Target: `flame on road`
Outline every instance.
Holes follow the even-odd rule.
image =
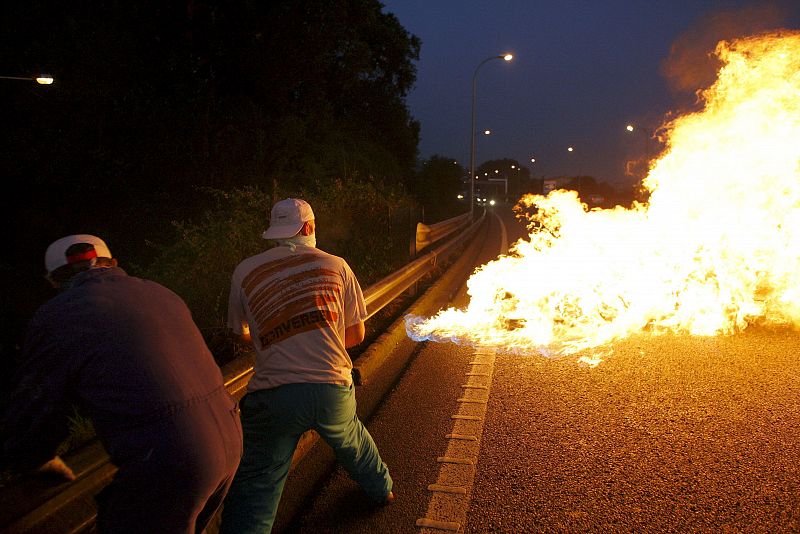
[[[469,306],[463,310],[447,309],[430,318],[407,316],[405,325],[411,338],[499,347],[510,352],[539,352],[546,355],[560,355],[600,346],[637,332],[719,335],[740,331],[755,322],[800,325],[800,32],[782,31],[718,44],[717,52],[723,64],[714,85],[702,93],[703,110],[679,117],[665,126],[666,147],[660,158],[653,162],[643,185],[650,193],[648,202],[629,209],[587,210],[574,192],[554,191],[547,196],[525,195],[519,205],[539,209],[530,219],[531,236],[514,244],[508,254],[479,268],[468,281]]]

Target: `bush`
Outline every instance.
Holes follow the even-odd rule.
[[[236,356],[241,349],[231,345],[224,334],[231,274],[238,263],[270,246],[260,236],[268,225],[268,217],[273,201],[291,196],[303,198],[310,203],[317,219],[318,246],[322,249],[345,258],[353,269],[363,288],[408,262],[408,244],[411,238],[411,215],[413,204],[409,197],[396,188],[379,186],[371,181],[338,180],[324,188],[315,183],[307,191],[283,192],[276,187],[273,195],[257,187],[246,187],[227,191],[204,189],[215,207],[207,211],[199,220],[173,222],[176,232],[173,242],[159,245],[155,260],[146,267],[131,266],[131,273],[158,282],[173,290],[185,300],[218,362],[225,362]]]

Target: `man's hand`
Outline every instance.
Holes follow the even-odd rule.
[[[60,476],[69,481],[73,481],[77,478],[71,468],[65,464],[63,460],[58,456],[55,457],[37,469],[38,473],[43,474]]]

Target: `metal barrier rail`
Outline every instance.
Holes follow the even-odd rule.
[[[415,238],[415,249],[417,253],[428,246],[458,230],[462,226],[470,220],[470,213],[466,213],[431,225],[421,223],[417,223]]]
[[[26,479],[16,485],[0,490],[0,532],[31,533],[43,532],[80,533],[93,523],[96,512],[93,498],[112,478],[116,471],[99,442],[94,441],[67,457],[67,462],[76,473],[76,481],[54,484],[38,477]],[[474,234],[485,218],[485,212],[480,218],[457,236],[367,288],[364,293],[369,318],[435,268],[440,261],[447,258],[461,244]],[[224,366],[222,370],[226,389],[237,400],[243,396],[248,382],[253,373],[254,355],[251,353]],[[314,433],[306,433],[301,439],[293,464],[297,462],[315,441]],[[456,218],[463,222],[468,220],[461,216]]]

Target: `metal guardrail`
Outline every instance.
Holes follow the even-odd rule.
[[[431,225],[421,223],[417,223],[415,238],[415,249],[417,253],[433,243],[446,237],[460,228],[470,220],[470,213],[466,213]]]
[[[111,463],[101,445],[95,441],[67,457],[67,463],[72,466],[77,476],[76,481],[56,484],[39,479],[29,479],[18,485],[0,490],[0,532],[29,533],[49,532],[72,533],[81,532],[93,523],[96,511],[93,498],[112,478],[117,469]],[[472,236],[485,218],[485,211],[483,216],[455,237],[372,285],[364,291],[368,314],[368,319],[422,278],[456,250],[458,246]],[[237,400],[243,396],[248,382],[253,373],[254,356],[252,353],[227,364],[222,370],[226,389]],[[306,433],[298,446],[295,462],[308,450],[315,440],[312,433]],[[446,236],[458,229],[453,221],[463,224],[469,220],[468,215],[447,220],[449,230]]]

